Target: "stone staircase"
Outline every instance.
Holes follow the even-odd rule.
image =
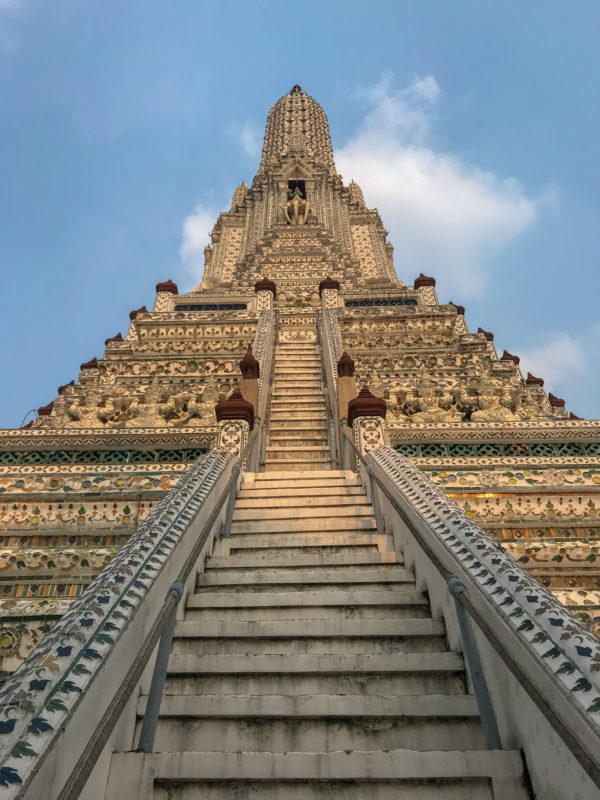
[[[321,470],[330,468],[331,462],[327,431],[327,416],[325,398],[323,390],[321,363],[317,345],[311,342],[292,341],[278,344],[275,350],[275,367],[270,412],[269,436],[267,441],[265,471],[296,470]]]
[[[309,471],[246,473],[234,511],[231,538],[219,542],[198,578],[195,593],[188,597],[184,620],[177,624],[153,755],[116,753],[112,762],[107,798],[202,800],[345,798],[401,798],[408,800],[522,800],[528,797],[519,752],[486,751],[474,697],[468,694],[462,657],[447,650],[443,622],[432,617],[427,597],[417,590],[413,576],[391,549],[387,537],[377,532],[372,508],[356,476],[350,472],[313,469]],[[146,697],[138,701],[138,736]]]

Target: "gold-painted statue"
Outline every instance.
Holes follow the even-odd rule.
[[[311,209],[310,204],[303,196],[300,188],[298,186],[288,190],[288,200],[283,209],[287,222],[291,225],[301,225],[306,223]]]

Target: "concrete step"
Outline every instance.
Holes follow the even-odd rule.
[[[402,606],[382,606],[314,607],[303,607],[299,605],[275,608],[270,607],[264,608],[189,609],[186,613],[186,620],[195,622],[216,621],[228,622],[233,621],[243,622],[287,620],[311,620],[317,617],[323,620],[362,620],[367,621],[401,619],[426,619],[429,611],[425,605],[408,605]]]
[[[441,619],[409,619],[374,620],[368,624],[360,620],[330,620],[312,619],[310,625],[306,625],[306,620],[268,620],[243,622],[233,621],[215,621],[200,625],[192,621],[183,620],[175,625],[175,640],[189,639],[212,640],[220,639],[257,640],[293,640],[300,642],[304,640],[319,639],[338,640],[342,642],[352,639],[368,640],[422,637],[439,637],[444,635],[444,627]]]
[[[271,406],[273,410],[278,410],[280,411],[288,409],[292,410],[306,410],[311,409],[317,412],[325,410],[325,402],[322,395],[318,399],[312,400],[299,399],[293,400],[284,398],[274,397],[271,400]]]
[[[367,530],[375,532],[377,528],[373,516],[363,517],[337,516],[333,518],[322,517],[292,520],[287,519],[279,520],[275,519],[266,521],[261,520],[251,521],[240,521],[234,520],[232,524],[232,533],[260,533],[295,532],[328,531],[341,530],[345,532],[354,532]]]
[[[333,502],[331,494],[322,492],[317,495],[309,490],[297,490],[307,494],[296,494],[256,497],[255,495],[247,496],[248,490],[244,490],[244,494],[240,493],[235,505],[235,513],[243,509],[273,509],[282,510],[286,508],[306,510],[316,508],[328,508],[335,509],[335,514],[341,506],[353,508],[367,508],[372,515],[372,507],[369,500],[364,492],[356,492],[352,494],[346,494],[347,490],[337,493]],[[294,516],[298,512],[294,511]]]
[[[279,654],[300,655],[320,654],[327,655],[394,654],[436,652],[443,652],[446,648],[444,636],[440,635],[416,635],[377,637],[315,637],[301,639],[295,636],[289,637],[239,637],[227,636],[207,638],[189,637],[178,637],[173,640],[172,655],[196,655],[199,649],[207,655],[227,655],[231,656]],[[314,623],[309,620],[303,620],[304,627],[309,627]],[[404,621],[424,623],[428,620],[413,619]],[[238,623],[248,625],[268,624],[268,620],[261,623]],[[213,623],[202,623],[202,628]],[[227,625],[233,623],[221,623]]]
[[[334,495],[329,493],[325,494],[322,490],[318,495],[314,489],[299,489],[293,494],[273,495],[278,489],[262,492],[258,490],[254,492],[250,489],[243,489],[238,498],[235,505],[235,510],[246,508],[301,508],[332,507],[332,503],[335,503],[334,509],[343,506],[356,506],[365,505],[373,511],[366,495],[358,489],[352,494],[344,487],[339,487],[344,489]]]
[[[365,497],[358,497],[355,502],[343,503],[341,497],[339,505],[333,505],[330,498],[306,498],[306,505],[296,502],[290,497],[285,503],[279,499],[267,506],[263,505],[266,501],[262,501],[257,505],[256,501],[248,501],[243,505],[239,505],[236,501],[233,517],[233,521],[252,520],[262,520],[266,523],[276,519],[302,519],[338,517],[366,517],[373,518],[373,510],[371,505]],[[345,498],[351,500],[356,498]]]
[[[346,478],[344,473],[339,474],[339,470],[328,470],[321,474],[312,472],[307,475],[291,471],[286,475],[277,477],[260,472],[243,473],[242,484],[242,491],[279,492],[291,495],[300,490],[313,490],[318,493],[336,492],[340,494],[347,490],[364,492],[359,478],[351,472],[352,478]]]
[[[287,441],[292,442],[292,446],[304,443],[308,445],[314,440],[320,439],[326,441],[328,440],[328,427],[327,422],[324,418],[323,420],[314,421],[310,428],[297,429],[292,421],[288,421],[286,428],[273,429],[271,426],[268,433],[268,441],[278,442]]]
[[[326,433],[326,429],[312,433],[304,431],[303,437],[289,437],[282,433],[277,435],[273,432],[269,433],[267,448],[272,447],[285,449],[297,447],[300,443],[305,446],[322,448],[325,447],[329,450],[327,437]]]
[[[285,591],[239,592],[226,595],[213,592],[208,592],[189,595],[187,605],[187,609],[202,608],[279,608],[303,606],[307,608],[318,607],[322,609],[326,607],[356,607],[363,605],[373,608],[380,606],[385,608],[428,605],[425,595],[412,589],[405,590],[381,591],[327,592],[308,590],[301,593]]]
[[[457,750],[485,749],[485,741],[477,715],[442,716],[432,719],[427,716],[344,716],[307,718],[292,714],[284,717],[262,715],[257,711],[256,716],[246,716],[241,708],[236,716],[201,716],[185,714],[186,708],[191,708],[194,697],[183,697],[177,709],[174,696],[165,696],[161,705],[161,714],[156,734],[155,747],[157,751],[181,752],[189,750],[248,752],[298,751],[311,752],[320,751],[409,748],[421,751],[444,749],[450,741]],[[170,707],[182,712],[183,716],[167,716],[166,711]],[[403,698],[389,698],[388,705],[396,703],[401,707]],[[444,699],[455,701],[463,700],[460,696],[454,695]],[[255,705],[260,708],[262,698],[257,697]],[[226,706],[228,697],[217,698]],[[365,697],[366,702],[372,701],[373,697]],[[291,698],[292,704],[299,698]]]
[[[329,461],[318,461],[312,462],[290,461],[283,460],[279,461],[271,461],[266,460],[265,467],[266,472],[284,472],[290,469],[308,469],[321,470],[327,468]]]
[[[270,535],[242,534],[236,534],[218,542],[213,551],[212,556],[225,556],[246,553],[257,553],[265,551],[287,555],[301,554],[311,552],[320,553],[387,552],[390,548],[390,543],[386,536],[370,533],[340,534],[336,532],[324,534],[312,532],[305,534],[274,534]]]
[[[249,602],[245,605],[219,607],[214,598],[225,595],[211,595],[212,606],[202,605],[196,601],[205,598],[206,594],[193,595],[188,599],[185,621],[240,621],[321,619],[322,620],[362,620],[418,618],[427,618],[429,611],[427,600],[418,592],[406,593],[406,599],[401,603],[392,603],[385,605],[381,603],[372,604],[351,602],[346,605],[334,604],[319,604],[317,599],[308,599],[298,596],[305,593],[291,592],[274,592],[270,593],[278,598],[280,605]],[[265,598],[265,593],[244,593],[252,600]],[[328,593],[310,593],[317,596],[322,595],[326,598]]]
[[[308,388],[307,389],[283,386],[274,386],[271,402],[275,401],[284,400],[288,401],[300,400],[304,402],[311,402],[318,404],[325,401],[323,392],[321,388]]]
[[[292,425],[286,419],[280,418],[275,418],[271,417],[269,425],[269,433],[277,432],[296,431],[299,433],[302,431],[311,431],[317,429],[321,430],[324,426],[323,425],[326,421],[326,414],[322,414],[320,419],[316,419],[311,415],[307,414],[305,419],[299,416],[295,417]]]
[[[266,462],[270,463],[283,462],[306,462],[308,463],[317,461],[322,462],[329,460],[330,456],[329,446],[316,446],[313,448],[282,448],[272,445],[268,445],[266,451]]]
[[[179,753],[117,753],[113,756],[106,800],[165,800],[176,797],[180,800],[242,800],[322,800],[363,800],[367,797],[377,800],[467,800],[525,800],[530,796],[524,787],[524,771],[521,755],[514,751],[469,751],[445,750],[424,752],[417,755],[411,744],[410,749],[315,752],[316,747],[307,752],[190,752],[190,747]]]
[[[320,378],[316,378],[309,376],[299,376],[291,380],[286,377],[277,379],[274,382],[275,389],[279,385],[286,388],[296,389],[309,389],[322,390],[323,384],[322,380]]]
[[[306,476],[312,480],[319,478],[326,478],[327,482],[337,479],[346,480],[357,486],[357,474],[349,470],[337,470],[324,471],[320,474],[315,475],[311,473],[310,475]],[[275,479],[269,476],[262,473],[249,473],[249,475],[253,475],[255,483],[258,484],[262,482],[270,484]],[[304,478],[303,474],[301,470],[298,471],[291,471],[285,476],[293,481]],[[281,480],[278,477],[276,480]]]
[[[395,696],[421,694],[466,694],[466,684],[462,657],[450,652],[412,654],[348,656],[296,655],[237,656],[234,661],[229,656],[170,656],[165,694],[283,694],[289,696],[315,694],[350,694]]]
[[[372,548],[386,552],[388,541],[386,536],[370,533],[346,534],[332,533],[324,534],[315,532],[304,534],[280,534],[266,535],[244,534],[234,535],[219,541],[215,547],[212,555],[224,555],[241,551],[269,549],[303,551],[307,548],[329,548],[337,550],[344,548],[350,551],[358,549]]]
[[[161,705],[161,717],[232,718],[250,718],[263,717],[275,719],[286,718],[309,719],[316,720],[347,717],[358,718],[451,718],[468,717],[478,719],[477,704],[474,695],[432,695],[400,696],[326,695],[226,695],[222,697],[213,695],[192,695],[183,694],[166,696]],[[137,713],[143,717],[148,696],[142,696],[138,698]]]
[[[271,408],[269,413],[270,425],[276,423],[283,424],[287,426],[291,424],[304,423],[310,424],[311,427],[317,424],[325,424],[327,420],[326,410],[311,413],[306,409],[298,409],[292,410],[277,407]]]
[[[244,481],[236,502],[240,502],[253,499],[258,501],[263,499],[281,503],[300,498],[325,500],[335,498],[335,502],[344,498],[348,499],[366,497],[364,489],[359,485],[348,486],[336,480],[336,484],[331,486],[295,486],[291,488],[276,486],[269,488],[264,488],[264,484],[255,484]],[[297,483],[306,483],[306,479]],[[280,481],[287,484],[287,481]]]
[[[305,567],[328,568],[339,566],[350,567],[359,567],[384,564],[400,564],[404,562],[394,553],[362,552],[347,554],[334,553],[330,554],[310,554],[274,555],[271,550],[267,549],[257,554],[244,554],[230,555],[223,557],[213,556],[206,559],[205,570],[235,569],[262,568],[284,568],[290,570],[304,569]]]

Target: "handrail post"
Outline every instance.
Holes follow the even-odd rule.
[[[179,581],[172,584],[167,595],[176,599],[160,638],[149,692],[146,705],[137,751],[152,754],[156,732],[171,648],[176,621],[177,609],[184,592],[183,584]]]
[[[236,463],[232,468],[231,486],[226,513],[226,517],[224,522],[222,534],[223,538],[229,538],[230,536],[232,520],[237,493],[237,480],[241,470],[241,464]]]
[[[448,589],[455,602],[456,612],[464,649],[464,653],[474,690],[486,742],[488,749],[502,749],[502,745],[493,708],[481,662],[477,645],[473,631],[471,621],[461,601],[461,594],[466,590],[459,578],[452,577],[447,581]]]
[[[257,465],[260,449],[260,436],[263,429],[260,417],[255,417],[253,429],[256,432],[247,461],[248,461],[248,471],[255,472],[257,471]]]
[[[373,466],[370,464],[366,464],[366,469],[369,480],[371,499],[374,511],[376,521],[377,531],[378,534],[385,534],[385,527],[381,512],[379,500],[377,493],[377,489],[373,472]]]
[[[350,458],[349,447],[346,434],[347,428],[347,421],[345,418],[340,421],[341,433],[341,444],[342,470],[348,470],[352,469]]]

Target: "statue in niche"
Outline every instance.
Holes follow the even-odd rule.
[[[288,198],[287,202],[283,208],[285,217],[289,225],[301,225],[306,224],[309,215],[311,211],[310,205],[304,196],[300,188],[296,185],[288,190],[287,196]]]
[[[153,381],[141,397],[134,398],[129,407],[125,427],[142,428],[162,427],[165,423],[165,403],[163,398],[164,390],[157,382]]]
[[[175,427],[190,426],[198,426],[204,414],[202,395],[191,391],[189,385],[184,385],[180,391],[170,396],[165,405],[166,413],[169,423]]]
[[[89,388],[86,392],[84,397],[78,395],[68,402],[68,411],[71,421],[68,423],[69,427],[82,428],[95,428],[102,427],[105,423],[107,418],[107,414],[113,413],[113,409],[106,406],[106,400],[96,388]]]
[[[417,423],[460,422],[462,418],[456,407],[452,394],[437,387],[434,381],[424,375],[417,384],[417,391],[416,404],[419,410],[411,415],[410,421]]]
[[[488,378],[484,378],[479,382],[478,389],[478,409],[472,412],[471,417],[472,421],[511,421],[516,418],[511,409],[512,401],[511,393],[504,387],[493,380]]]

